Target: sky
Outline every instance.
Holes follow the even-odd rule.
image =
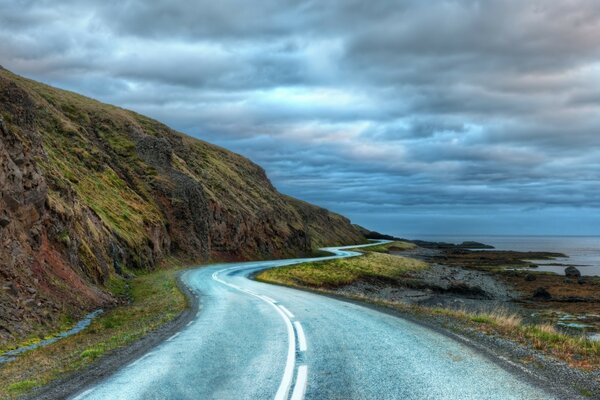
[[[264,167],[276,187],[283,192],[339,212],[370,229],[412,238],[432,234],[518,234],[587,235],[600,234],[600,4],[597,0],[528,1],[516,0],[380,1],[338,0],[195,0],[97,0],[0,0],[0,65],[19,74],[149,115],[183,132],[241,153]]]

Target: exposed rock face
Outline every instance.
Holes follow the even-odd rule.
[[[169,255],[191,260],[268,258],[304,255],[318,246],[364,242],[362,234],[344,217],[278,193],[259,166],[236,154],[178,133],[157,122],[134,113],[24,79],[0,69],[0,342],[29,334],[37,326],[55,326],[64,314],[81,314],[85,311],[115,301],[107,288],[113,280],[118,280],[137,268],[152,269]]]

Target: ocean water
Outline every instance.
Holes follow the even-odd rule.
[[[568,258],[560,258],[553,260],[531,260],[541,266],[536,270],[564,274],[564,267],[551,264],[562,264],[575,266],[581,271],[582,275],[591,275],[600,276],[600,236],[476,236],[422,235],[418,237],[408,237],[412,239],[416,239],[441,242],[458,243],[465,241],[476,241],[491,245],[500,250],[533,251],[541,251],[556,252],[566,254]]]

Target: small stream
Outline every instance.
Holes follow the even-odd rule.
[[[88,314],[69,330],[60,333],[48,339],[45,339],[27,346],[20,347],[0,354],[0,364],[14,360],[16,356],[23,353],[37,348],[46,346],[56,342],[59,340],[78,333],[88,327],[95,318],[104,312],[104,309],[99,309]]]

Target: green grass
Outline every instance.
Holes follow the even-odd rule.
[[[31,379],[29,380],[25,380],[21,381],[8,385],[7,390],[11,395],[17,396],[27,392],[38,385],[38,381]]]
[[[176,286],[176,270],[162,269],[138,276],[129,281],[128,287],[113,280],[114,291],[131,298],[129,304],[123,305],[108,311],[93,321],[89,328],[80,333],[61,340],[48,346],[37,349],[19,356],[16,361],[5,364],[0,369],[0,399],[15,398],[38,386],[43,385],[68,373],[82,368],[115,349],[125,346],[139,339],[180,314],[186,308],[186,299]]]
[[[102,347],[91,347],[91,348],[84,350],[80,355],[81,358],[87,358],[91,360],[93,360],[97,358],[105,353],[105,349]],[[105,323],[104,322],[103,327],[106,329],[114,328],[117,325],[109,325]]]
[[[372,246],[360,248],[355,249],[362,252],[372,252],[389,253],[389,251],[402,251],[409,250],[413,249],[417,247],[415,244],[407,242],[401,241],[393,241],[393,242]]]
[[[257,275],[257,279],[264,282],[277,283],[292,286],[304,286],[314,288],[335,288],[351,284],[361,280],[395,280],[400,279],[407,272],[428,267],[426,263],[414,259],[372,252],[357,257],[308,263],[264,271]]]

